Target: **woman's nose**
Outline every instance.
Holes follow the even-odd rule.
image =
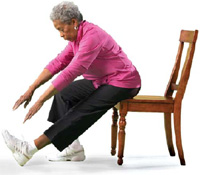
[[[64,36],[62,31],[60,31],[60,37],[63,37]]]

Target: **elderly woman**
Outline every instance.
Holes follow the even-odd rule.
[[[28,105],[35,90],[50,79],[59,72],[62,71],[52,82],[50,86],[30,109],[24,120],[24,122],[32,117],[43,105],[47,100],[54,96],[53,104],[50,111],[48,120],[54,124],[49,128],[40,136],[31,142],[22,141],[13,136],[7,131],[2,132],[5,142],[12,153],[17,162],[22,166],[31,159],[36,152],[51,143],[62,153],[49,160],[84,160],[83,148],[76,139],[107,112],[111,108],[120,101],[125,99],[134,97],[139,91],[141,84],[140,76],[138,72],[126,55],[113,38],[98,26],[84,20],[77,6],[70,2],[63,2],[54,7],[50,16],[56,29],[60,32],[60,36],[69,41],[65,49],[54,59],[47,65],[39,76],[20,99],[16,102],[13,108],[15,111],[23,102],[25,107]],[[84,79],[72,81],[82,74]],[[73,150],[73,144],[75,148]]]

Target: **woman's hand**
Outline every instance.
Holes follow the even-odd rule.
[[[13,110],[16,110],[21,104],[25,102],[24,107],[25,109],[27,105],[28,105],[32,98],[34,91],[31,87],[25,92],[25,94],[20,97],[16,102],[13,108]]]
[[[45,103],[41,101],[39,101],[35,103],[29,110],[29,111],[26,116],[23,123],[27,122],[26,121],[26,120],[31,119],[33,115],[37,113],[43,105]]]
[[[29,103],[30,102],[33,95],[34,91],[38,88],[43,84],[53,77],[53,76],[49,70],[48,69],[44,69],[39,76],[29,88],[25,93],[25,94],[20,97],[15,104],[13,108],[13,110],[17,109],[21,104],[25,102],[24,107],[25,109],[26,107]]]
[[[39,99],[30,109],[28,113],[25,118],[23,123],[27,122],[26,121],[26,120],[31,119],[34,114],[38,112],[45,102],[46,101],[59,92],[53,87],[55,86],[51,85],[44,93]]]

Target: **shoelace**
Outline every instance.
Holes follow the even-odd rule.
[[[28,147],[28,143],[24,141],[17,141],[14,146],[15,150],[19,153],[23,154],[28,160],[29,158],[28,154],[27,156],[28,149],[27,151]]]

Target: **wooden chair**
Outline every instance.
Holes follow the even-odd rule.
[[[125,138],[125,131],[126,121],[125,117],[126,117],[128,111],[137,112],[160,112],[164,113],[164,120],[166,136],[167,143],[169,152],[171,156],[175,156],[174,146],[172,141],[171,120],[171,112],[174,116],[174,124],[176,140],[176,144],[178,151],[180,161],[181,165],[185,165],[184,153],[183,152],[181,137],[181,107],[182,101],[186,88],[187,83],[189,78],[195,47],[196,39],[197,41],[198,32],[197,30],[193,31],[188,31],[182,30],[180,36],[180,42],[178,52],[173,70],[172,71],[169,82],[166,89],[164,96],[141,96],[139,95],[131,99],[124,100],[118,103],[113,109],[113,113],[112,120],[113,118],[112,129],[112,146],[111,154],[115,155],[116,151],[117,133],[118,128],[117,124],[118,118],[118,109],[120,113],[119,127],[118,140],[118,164],[121,165],[123,164],[123,157]],[[178,85],[176,83],[178,76],[183,48],[185,42],[190,43],[188,48],[186,58],[183,67],[180,79]],[[172,96],[175,90],[177,90],[175,97]]]

